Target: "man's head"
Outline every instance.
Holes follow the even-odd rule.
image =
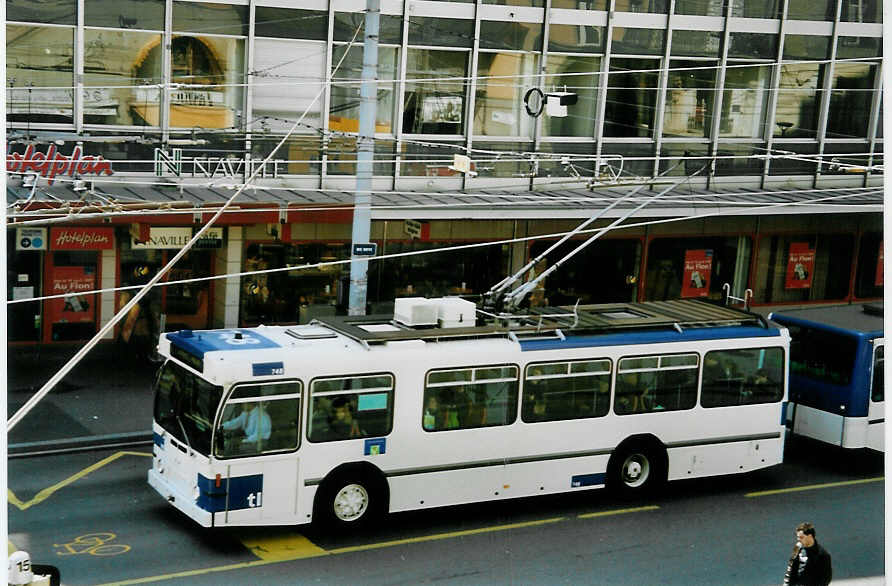
[[[796,534],[797,540],[801,543],[803,547],[812,547],[815,542],[816,533],[813,524],[806,522],[799,524],[796,528]]]

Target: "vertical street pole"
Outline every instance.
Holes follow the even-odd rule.
[[[380,16],[380,0],[367,0],[363,54],[363,63],[360,93],[359,132],[357,147],[357,179],[353,218],[348,315],[365,315],[368,284],[367,277],[368,262],[366,256],[356,254],[356,244],[365,244],[370,242],[370,201],[371,197],[377,93],[378,44]]]

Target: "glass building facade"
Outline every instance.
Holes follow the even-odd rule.
[[[675,166],[684,157],[708,161],[705,177],[756,184],[792,175],[830,181],[851,178],[846,166],[815,163],[818,156],[853,165],[875,165],[882,157],[881,110],[882,4],[877,0],[731,0],[599,0],[595,1],[485,0],[479,2],[429,1],[384,4],[380,22],[374,175],[390,186],[439,188],[529,184],[574,174],[548,157],[566,155],[593,169],[597,157],[622,157],[622,175],[691,172],[692,165]],[[91,151],[115,162],[117,171],[152,174],[152,149],[184,144],[184,152],[219,153],[231,158],[264,158],[293,126],[295,132],[274,156],[283,162],[278,171],[296,184],[327,187],[355,173],[364,18],[359,2],[333,1],[194,2],[183,0],[7,0],[7,122],[11,137],[77,135]],[[578,94],[566,117],[529,116],[523,97],[532,87]],[[449,168],[453,154],[470,150],[478,176],[462,177]]]

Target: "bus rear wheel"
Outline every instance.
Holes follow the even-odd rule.
[[[665,482],[667,474],[667,470],[664,452],[646,442],[633,442],[622,446],[612,455],[608,464],[608,487],[615,492],[623,496],[635,496],[651,494],[657,487]]]

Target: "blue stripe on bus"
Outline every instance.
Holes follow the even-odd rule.
[[[604,473],[591,473],[593,474],[576,475],[571,477],[571,487],[575,488],[577,487],[601,485],[605,484],[606,474]]]
[[[254,350],[281,347],[277,343],[259,334],[255,331],[247,329],[230,329],[226,330],[218,330],[198,331],[184,330],[165,334],[171,343],[185,350],[190,354],[199,358],[203,358],[206,352],[216,351]]]
[[[201,509],[214,513],[226,510],[238,510],[252,508],[258,508],[262,506],[263,474],[222,478],[219,487],[215,478],[208,478],[198,473],[198,480],[199,496],[195,504]]]
[[[164,437],[160,434],[153,432],[153,440],[154,444],[162,448],[164,447],[165,443]]]
[[[651,331],[568,337],[564,339],[548,339],[520,340],[521,350],[526,351],[567,349],[572,348],[629,345],[668,342],[678,342],[759,337],[780,337],[780,330],[775,328],[766,328],[740,327],[724,327],[684,329],[680,332],[673,330],[657,330]]]

